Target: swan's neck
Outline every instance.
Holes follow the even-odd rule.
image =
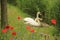
[[[40,12],[37,12],[37,14],[35,20],[36,22],[40,24],[39,17]]]
[[[37,14],[35,20],[39,25],[41,23],[39,19],[40,19],[39,16],[40,12],[37,12]]]
[[[39,12],[37,12],[36,18],[39,18]]]
[[[40,23],[39,19],[37,23],[40,24]]]

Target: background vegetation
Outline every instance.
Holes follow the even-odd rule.
[[[50,20],[54,18],[57,20],[57,27],[59,27],[60,21],[59,22],[60,18],[60,0],[15,0],[11,1],[13,0],[8,0],[8,4],[9,3],[13,5],[18,7],[25,12],[33,16],[33,17],[36,16],[37,11],[38,11],[42,12],[40,13],[44,15],[43,16],[42,18],[44,18],[44,22],[46,22],[50,24]]]
[[[12,25],[15,29],[13,31],[16,31],[18,35],[18,32],[20,32],[21,34],[16,36],[17,37],[17,39],[21,40],[21,38],[24,38],[25,40],[28,40],[29,39],[31,40],[31,38],[30,38],[31,36],[30,35],[32,34],[30,32],[27,32],[27,31],[25,27],[27,26],[23,23],[23,21],[21,20],[19,21],[17,20],[17,16],[20,16],[22,20],[24,18],[28,16],[28,17],[32,17],[35,18],[36,17],[36,14],[38,11],[40,11],[42,15],[42,18],[43,18],[43,22],[45,22],[48,23],[51,26],[47,28],[44,27],[44,28],[36,28],[35,26],[34,28],[37,32],[34,35],[35,36],[35,39],[34,40],[40,40],[39,38],[41,35],[39,36],[39,34],[40,32],[46,33],[48,34],[51,35],[50,38],[51,40],[54,40],[53,36],[52,35],[56,33],[59,34],[60,32],[59,31],[60,31],[60,0],[7,0],[8,3],[7,2],[8,24]],[[56,25],[53,25],[53,27],[51,27],[52,24],[51,24],[51,19],[56,19],[57,23]],[[9,38],[7,40],[12,36],[10,33],[10,32],[7,33],[8,36],[7,37]],[[24,35],[26,34],[27,36],[26,38]],[[44,38],[41,38],[41,40],[44,40]],[[60,37],[57,38],[60,39]],[[25,25],[23,26],[23,25]],[[56,29],[58,29],[56,30]],[[23,30],[25,30],[23,31]],[[57,31],[57,30],[59,30]],[[36,37],[38,37],[36,38]],[[1,9],[1,8],[0,8]],[[25,33],[25,34],[24,34]]]

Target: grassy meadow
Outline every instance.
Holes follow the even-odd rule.
[[[46,34],[50,36],[50,38],[48,39],[48,38],[47,36],[47,40],[52,40],[54,40],[54,36],[53,38],[52,34],[55,33],[56,30],[55,27],[51,26],[47,27],[32,27],[31,25],[31,29],[34,29],[34,32],[32,32],[29,30],[27,30],[26,26],[30,26],[25,24],[24,25],[23,19],[26,17],[31,17],[31,16],[25,13],[15,6],[13,6],[9,4],[7,6],[8,19],[8,24],[12,26],[14,29],[12,30],[8,30],[8,31],[5,35],[4,33],[4,40],[13,40],[11,39],[16,40],[45,40],[45,37],[40,35],[42,34],[40,33],[42,33]],[[15,32],[16,32],[16,35],[14,36],[10,33]],[[20,20],[18,20],[18,17],[20,17]],[[2,38],[3,40],[3,37],[1,37]],[[59,40],[59,39],[58,38],[58,40]]]

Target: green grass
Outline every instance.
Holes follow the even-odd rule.
[[[31,25],[31,28],[35,29],[36,32],[34,34],[27,30],[26,31],[26,26],[23,21],[24,18],[27,17],[31,17],[31,16],[25,13],[18,8],[14,6],[8,4],[7,8],[8,12],[7,10],[8,16],[8,21],[9,25],[13,26],[14,28],[15,29],[11,31],[8,31],[6,35],[7,35],[7,39],[5,40],[8,40],[12,37],[13,38],[17,38],[17,40],[41,40],[45,40],[44,37],[41,37],[40,33],[44,33],[50,35],[50,40],[54,40],[54,39],[52,35],[56,30],[54,27],[50,27],[52,26],[45,28],[47,27],[38,27],[40,28],[36,27],[32,27]],[[16,36],[12,36],[11,33],[14,31],[18,34]],[[19,21],[17,18],[19,15],[21,18]],[[34,36],[34,38],[32,39],[32,37],[30,36]],[[32,35],[32,34],[33,34],[34,35]]]

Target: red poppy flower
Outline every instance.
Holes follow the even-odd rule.
[[[52,19],[51,22],[52,24],[56,24],[56,20],[54,19]]]
[[[10,40],[13,40],[13,38],[10,38]]]
[[[11,27],[10,26],[10,30],[13,30],[15,28]]]
[[[33,29],[29,31],[34,32],[36,31]]]
[[[5,29],[9,29],[10,27],[8,24],[5,28]]]
[[[20,20],[20,16],[18,16],[18,20]]]
[[[26,29],[29,30],[30,30],[30,26],[26,26]]]
[[[16,32],[12,32],[12,35],[16,35]]]
[[[4,29],[3,28],[2,33],[6,33],[7,31],[8,30]]]

